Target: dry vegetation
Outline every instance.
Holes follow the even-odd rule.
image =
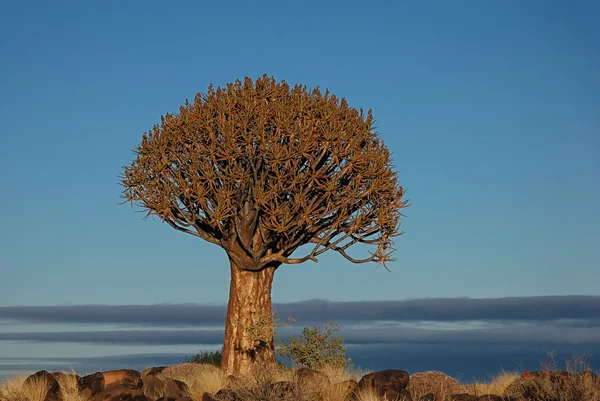
[[[269,401],[273,400],[304,401],[320,400],[325,401],[345,401],[348,393],[348,380],[358,381],[366,372],[333,367],[326,367],[321,370],[322,377],[304,377],[297,374],[297,370],[279,366],[256,369],[252,375],[228,378],[222,370],[214,365],[190,363],[184,363],[166,368],[157,377],[161,379],[169,378],[183,382],[189,387],[188,397],[195,401],[201,401],[205,392],[215,394],[222,389],[228,389],[236,393],[236,399],[240,401]],[[502,371],[487,383],[460,384],[456,379],[439,372],[412,373],[407,389],[415,401],[427,393],[437,394],[442,401],[450,401],[453,394],[466,393],[477,396],[488,394],[494,394],[506,397],[522,397],[530,401],[600,401],[600,381],[592,374],[574,375],[589,371],[580,358],[574,358],[566,363],[567,370],[573,378],[569,379],[550,373],[558,370],[556,365],[547,364],[543,365],[548,373],[540,376],[532,376],[526,379],[521,378],[521,373]],[[3,381],[0,385],[0,401],[43,401],[50,386],[46,378],[42,376],[25,381],[26,377],[21,376]],[[85,401],[78,392],[76,375],[72,374],[56,375],[63,401]],[[372,389],[367,388],[357,392],[355,401],[381,401]],[[149,394],[145,392],[150,399],[154,400],[169,394]],[[220,401],[229,401],[231,393],[216,398]]]
[[[416,373],[410,376],[410,380],[407,389],[415,399],[429,393],[437,394],[442,397],[443,401],[450,400],[451,395],[462,392],[460,384],[457,380],[441,372],[433,371],[430,372]]]
[[[461,386],[460,392],[467,393],[478,396],[489,394],[503,395],[507,387],[517,379],[521,377],[520,373],[515,372],[501,371],[500,373],[493,377],[490,382],[484,383],[475,382],[471,384],[465,384]]]
[[[78,385],[77,377],[76,373],[73,371],[69,373],[64,373],[60,375],[55,375],[60,388],[60,394],[63,401],[85,401],[85,399],[80,395]]]

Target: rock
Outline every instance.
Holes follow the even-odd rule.
[[[217,401],[211,393],[205,392],[202,397],[201,401]]]
[[[78,385],[80,393],[86,398],[96,395],[104,390],[104,377],[101,372],[97,372],[92,374],[81,377],[78,381]]]
[[[384,371],[373,372],[362,377],[358,383],[357,388],[358,390],[367,389],[373,389],[380,398],[389,390],[392,390],[399,394],[405,389],[409,382],[409,373],[403,370],[382,370]]]
[[[270,384],[276,398],[285,400],[292,399],[298,391],[298,387],[296,383],[289,381],[281,381]]]
[[[454,394],[451,396],[451,400],[454,401],[477,401],[477,396],[466,394],[468,393],[463,393],[461,394]]]
[[[98,372],[82,377],[78,380],[78,384],[80,392],[83,396],[88,398],[109,389],[113,387],[128,386],[134,388],[141,388],[143,384],[140,378],[141,374],[134,370],[111,370],[113,371]]]
[[[44,370],[41,370],[27,377],[23,383],[23,387],[27,387],[30,386],[35,387],[38,382],[45,381],[48,386],[48,390],[44,399],[44,401],[60,401],[59,391],[60,387],[58,382],[54,376],[50,373]]]
[[[484,394],[486,395],[482,395],[477,398],[477,401],[505,401],[503,397],[497,395],[491,394]]]
[[[431,393],[427,393],[419,398],[418,401],[442,401],[442,398],[438,395]]]
[[[416,373],[410,376],[410,382],[406,388],[413,396],[418,397],[430,393],[441,398],[442,394],[451,394],[463,392],[460,383],[455,379],[442,372],[436,371],[429,371]]]
[[[309,382],[320,382],[330,384],[330,381],[327,375],[319,371],[306,368],[300,368],[296,371],[296,375],[300,382],[308,381]]]
[[[75,381],[78,381],[80,377],[79,375],[72,373],[54,372],[50,373],[54,376],[59,383],[60,385],[60,379],[64,377],[71,377],[75,379]]]
[[[146,369],[143,372],[142,370],[141,377],[142,379],[148,375],[156,376],[160,374],[161,372],[167,368],[166,366],[162,366],[160,367],[153,367]]]
[[[233,375],[228,375],[226,379],[226,382],[225,387],[228,388],[236,388],[240,386],[243,382],[244,381],[238,378]]]
[[[348,394],[354,393],[357,388],[358,383],[354,380],[352,379],[348,379],[350,380],[343,381],[335,384],[337,385],[345,387],[346,391],[347,395]]]
[[[548,378],[554,382],[569,378],[572,375],[566,371],[534,371],[528,373],[528,378],[539,378],[544,379]]]
[[[598,380],[598,377],[594,372],[587,370],[586,371],[579,373],[574,376],[576,380],[581,381],[593,381]]]
[[[216,393],[214,398],[215,398],[220,401],[240,401],[238,396],[236,392],[234,390],[225,388],[220,390]],[[203,397],[204,399],[204,394]]]
[[[396,391],[391,389],[387,389],[382,395],[379,396],[381,397],[385,400],[404,401],[413,401],[410,392],[409,392],[405,389],[403,389],[399,392]]]
[[[507,386],[502,395],[506,398],[513,400],[525,399],[526,400],[559,400],[562,394],[568,394],[570,400],[584,400],[589,398],[588,390],[589,386],[581,382],[582,379],[563,371],[541,371],[537,372],[530,372],[528,378],[519,378],[515,380]]]
[[[113,386],[93,396],[90,401],[153,401],[146,397],[143,392],[141,388],[135,386],[129,385],[119,385],[117,386]]]
[[[141,380],[141,374],[134,370],[126,369],[121,370],[115,370],[103,372],[102,373],[104,377],[104,385],[106,389],[108,389],[114,386],[130,385],[139,388],[141,388],[143,384]]]
[[[148,397],[154,398],[167,397],[175,400],[184,396],[188,393],[188,386],[183,382],[168,378],[162,380],[151,374],[147,374],[142,380],[144,392]]]
[[[193,401],[193,400],[185,396],[177,398],[173,398],[165,396],[158,399],[155,401]],[[215,399],[210,399],[212,400],[208,400],[208,401],[212,401]],[[202,401],[205,401],[203,397]]]

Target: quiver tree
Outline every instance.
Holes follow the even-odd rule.
[[[198,237],[223,248],[229,257],[231,276],[230,291],[225,330],[223,368],[230,374],[247,373],[255,363],[272,363],[274,359],[271,312],[271,286],[275,270],[282,265],[316,261],[318,256],[329,250],[334,250],[353,263],[376,262],[385,265],[394,249],[392,238],[401,234],[399,227],[404,192],[393,169],[389,151],[374,130],[371,110],[366,114],[348,106],[345,100],[318,89],[309,91],[303,86],[290,87],[286,82],[264,76],[254,82],[249,78],[215,89],[210,85],[206,94],[197,94],[193,103],[187,101],[177,113],[161,117],[161,123],[145,134],[135,152],[135,160],[125,168],[122,178],[125,199],[142,207],[150,215],[155,215],[175,229]],[[349,254],[349,247],[358,243],[367,245],[371,252],[359,258]],[[296,256],[294,252],[303,245],[309,245],[306,254]]]

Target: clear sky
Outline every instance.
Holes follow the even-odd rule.
[[[225,304],[228,294],[228,264],[223,250],[155,221],[142,221],[143,214],[127,205],[119,206],[121,190],[118,177],[144,132],[197,93],[248,76],[254,79],[265,73],[279,80],[329,89],[355,107],[372,108],[378,130],[390,150],[411,204],[401,225],[406,234],[397,240],[397,261],[390,264],[393,274],[372,265],[353,265],[337,254],[323,255],[319,262],[281,267],[274,278],[273,301],[290,302],[319,298],[334,301],[390,301],[434,297],[496,298],[547,295],[600,295],[600,213],[598,209],[600,191],[600,3],[593,1],[570,2],[545,0],[468,1],[391,1],[270,1],[208,2],[108,1],[4,2],[0,7],[0,166],[2,222],[0,226],[0,307],[78,305]]]

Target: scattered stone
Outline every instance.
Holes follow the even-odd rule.
[[[25,379],[23,386],[28,386],[37,381],[42,380],[48,382],[49,386],[49,393],[58,393],[59,389],[59,384],[55,377],[52,374],[45,370],[42,370],[32,374]]]
[[[482,395],[477,398],[477,401],[505,401],[503,397],[497,395],[491,394],[484,394],[486,395]]]
[[[451,396],[451,400],[454,401],[477,401],[477,396],[472,395],[465,393],[461,393],[463,394],[454,394]]]
[[[129,385],[121,385],[117,386],[113,386],[93,396],[90,401],[153,401],[146,397],[143,392],[141,388]]]
[[[399,394],[406,388],[409,382],[409,375],[407,371],[403,370],[382,370],[384,371],[373,372],[362,377],[358,383],[357,388],[358,390],[369,389],[373,389],[380,398],[389,390],[392,390]]]
[[[442,399],[439,395],[431,393],[427,393],[419,398],[418,401],[442,401]]]
[[[236,392],[234,390],[225,388],[220,390],[216,393],[214,398],[215,398],[220,401],[240,401],[238,396]]]
[[[280,381],[271,384],[271,387],[277,398],[283,400],[292,399],[298,391],[298,387],[295,382],[287,381]]]
[[[414,396],[419,396],[430,393],[437,395],[440,399],[442,394],[449,394],[460,393],[463,391],[459,382],[455,379],[442,372],[436,371],[430,371],[426,372],[413,373],[410,377],[410,381],[406,389],[411,392]]]
[[[211,393],[205,392],[202,397],[201,401],[217,401]]]
[[[142,379],[148,375],[156,376],[160,374],[161,372],[167,368],[167,366],[162,366],[160,367],[153,367],[146,369],[143,372],[142,370],[141,377]]]
[[[125,370],[115,370],[103,372],[98,372],[79,378],[78,383],[79,391],[83,397],[89,398],[107,390],[113,387],[127,386],[131,388],[141,389],[143,383],[140,377],[140,373],[134,370],[123,369]]]
[[[379,396],[381,397],[385,400],[404,401],[413,401],[410,392],[409,392],[405,389],[403,389],[399,392],[396,391],[391,389],[387,389],[382,395]]]
[[[335,384],[340,386],[345,387],[346,393],[349,394],[353,393],[356,391],[358,383],[354,380],[352,379],[348,379],[350,380],[343,381]]]

